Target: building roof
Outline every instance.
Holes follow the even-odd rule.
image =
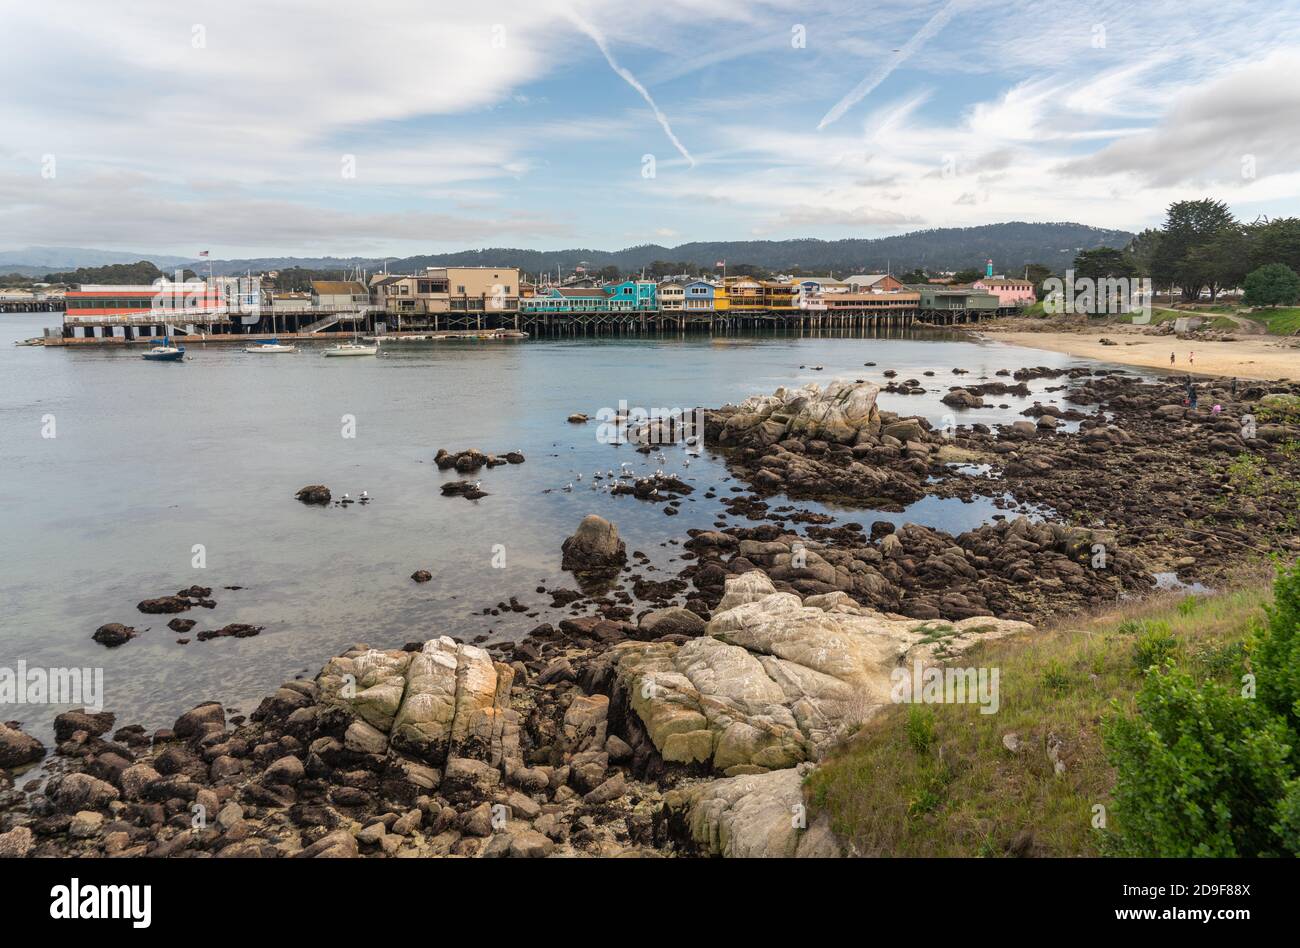
[[[998,278],[982,278],[976,282],[985,286],[1023,287],[1028,288],[1034,287],[1032,281],[1020,279],[1006,278]]]
[[[577,298],[603,296],[608,295],[604,288],[588,288],[552,287],[555,292],[564,297],[571,298]]]
[[[858,274],[847,277],[844,282],[850,284],[854,284],[862,286],[870,286],[884,279],[891,274]]]
[[[318,295],[367,295],[367,290],[361,283],[353,281],[312,281],[312,291]]]

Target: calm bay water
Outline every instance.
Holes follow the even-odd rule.
[[[785,386],[844,377],[881,381],[886,368],[923,380],[926,396],[881,396],[881,408],[940,419],[951,411],[938,400],[949,386],[1024,365],[1077,365],[1069,356],[935,336],[868,338],[747,337],[443,343],[364,359],[326,359],[309,346],[294,354],[261,357],[236,348],[191,346],[184,365],[147,363],[134,351],[23,348],[12,344],[58,322],[58,314],[0,315],[0,665],[103,667],[106,705],[124,723],[164,726],[199,700],[216,699],[244,711],[294,673],[314,674],[325,659],[356,640],[387,647],[440,634],[510,638],[555,615],[534,588],[576,585],[560,569],[560,544],[587,512],[615,521],[630,550],[644,551],[663,580],[683,565],[675,560],[688,527],[708,527],[722,509],[703,489],[732,487],[721,462],[707,454],[683,466],[684,451],[670,447],[666,464],[596,441],[597,424],[569,425],[566,416],[607,406],[714,406]],[[240,621],[266,627],[260,636],[178,645],[163,616],[143,616],[134,604],[194,584],[213,587],[217,608],[185,612],[202,630]],[[592,471],[616,468],[623,461],[648,474],[658,467],[683,475],[697,488],[674,518],[655,505],[590,489]],[[475,474],[490,495],[476,502],[440,496],[439,484],[460,475],[438,471],[431,460],[437,448],[523,451],[528,461]],[[987,521],[992,505],[928,498],[904,514],[879,515],[960,531]],[[994,398],[1012,407],[958,413],[961,423],[1006,421],[1035,400],[1054,402],[1060,381],[1040,380],[1031,399]],[[310,508],[292,499],[298,487],[314,483],[375,498],[368,506]],[[19,720],[44,740],[58,707],[0,706],[0,720]],[[111,651],[89,638],[98,625],[116,621],[149,631]],[[484,616],[482,610],[512,596],[543,614]],[[842,521],[879,519],[867,511],[833,511]],[[417,586],[408,577],[418,567],[432,571],[433,582]],[[495,544],[505,545],[506,567],[491,567]],[[192,567],[196,543],[206,550],[206,569]],[[42,438],[43,417],[53,415],[56,437]],[[355,438],[343,438],[344,416],[355,417]]]

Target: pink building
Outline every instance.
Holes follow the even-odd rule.
[[[972,288],[982,290],[998,297],[999,307],[1026,306],[1033,304],[1037,298],[1032,281],[989,276],[983,278],[971,284]]]

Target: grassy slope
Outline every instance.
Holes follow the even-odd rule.
[[[1235,591],[1197,598],[1167,593],[1102,614],[986,646],[961,658],[961,665],[1000,668],[1000,711],[984,716],[975,705],[895,706],[871,721],[810,776],[807,791],[813,810],[829,810],[836,830],[852,840],[862,855],[931,856],[1100,855],[1104,836],[1092,828],[1094,804],[1109,806],[1114,777],[1101,745],[1100,721],[1116,704],[1129,710],[1141,679],[1140,665],[1150,653],[1150,629],[1164,623],[1176,639],[1175,662],[1202,676],[1236,681],[1242,672],[1242,644],[1271,595],[1268,579],[1253,575]],[[1046,751],[1049,734],[1061,740],[1065,771],[1057,776]],[[1008,732],[1017,734],[1022,746],[1017,754],[1002,745]]]
[[[1259,308],[1250,313],[1249,317],[1266,325],[1270,334],[1283,335],[1290,335],[1300,332],[1300,307],[1282,307],[1275,309]]]

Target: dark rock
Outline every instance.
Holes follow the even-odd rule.
[[[327,505],[331,502],[332,496],[330,489],[323,485],[309,485],[296,492],[296,499],[305,504]]]
[[[561,568],[577,573],[592,575],[614,575],[627,563],[626,544],[619,537],[617,529],[612,523],[594,514],[589,514],[581,522],[576,532],[562,543],[563,559]]]
[[[40,741],[16,728],[0,722],[0,768],[16,768],[38,760],[45,754],[45,747]]]
[[[184,612],[193,607],[194,603],[185,598],[177,596],[166,596],[157,598],[144,600],[137,604],[137,608],[140,612],[148,614],[163,614]]]
[[[137,629],[118,623],[109,623],[99,627],[92,635],[93,640],[107,647],[117,647],[123,645],[138,634]],[[141,611],[149,611],[144,609],[145,603],[140,603]]]
[[[218,629],[200,631],[197,635],[198,641],[206,641],[217,638],[226,637],[244,638],[257,636],[264,628],[240,623],[233,623]]]
[[[112,729],[116,717],[110,712],[89,713],[83,708],[60,713],[53,722],[56,739],[61,742],[68,740],[78,731],[84,731],[93,737],[97,737]]]

